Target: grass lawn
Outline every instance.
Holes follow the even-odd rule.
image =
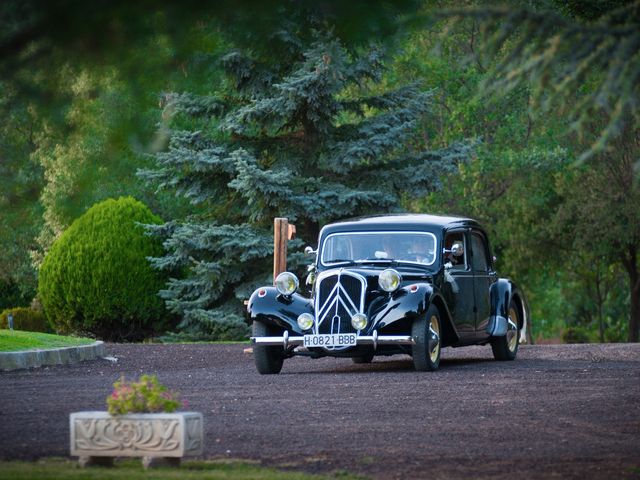
[[[71,337],[61,336],[36,332],[0,329],[0,352],[6,352],[37,349],[47,349],[92,344],[95,340],[87,338]]]
[[[364,478],[338,472],[335,476],[320,476],[296,472],[276,470],[238,461],[184,461],[179,468],[159,468],[144,470],[139,459],[129,459],[116,462],[113,468],[99,467],[80,468],[76,461],[57,458],[50,458],[34,462],[4,461],[0,462],[0,480],[28,480],[32,479],[45,480],[99,480],[120,479],[134,480],[151,479],[155,480],[174,479],[187,480],[191,479],[208,480],[315,480],[327,479],[355,480]]]

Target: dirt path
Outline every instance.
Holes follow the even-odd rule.
[[[98,360],[67,366],[0,373],[0,459],[68,456],[68,413],[83,410],[103,410],[112,384],[122,373],[129,377],[155,372],[163,383],[180,391],[191,409],[205,414],[205,456],[254,459],[269,465],[319,472],[345,470],[375,478],[533,478],[640,478],[640,345],[617,345],[565,345],[523,346],[515,362],[493,362],[489,346],[444,350],[440,372],[416,373],[409,357],[391,357],[366,365],[353,365],[349,359],[290,359],[279,376],[260,376],[255,371],[251,355],[243,353],[244,345],[107,345],[107,352],[119,361]]]

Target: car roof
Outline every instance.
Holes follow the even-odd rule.
[[[402,229],[413,231],[449,229],[459,227],[474,227],[481,228],[478,222],[472,219],[461,217],[448,216],[424,214],[390,214],[388,215],[368,216],[345,220],[326,225],[321,232],[321,237],[337,231],[395,230]]]

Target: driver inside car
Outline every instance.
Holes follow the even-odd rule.
[[[433,258],[433,250],[432,246],[428,245],[425,238],[413,238],[407,250],[407,252],[404,258],[410,261],[420,263],[427,264],[431,262]]]

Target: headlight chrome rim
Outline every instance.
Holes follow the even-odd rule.
[[[351,323],[353,328],[359,331],[365,329],[368,324],[368,320],[366,316],[362,313],[355,313],[351,318]]]
[[[309,330],[313,327],[314,319],[314,317],[310,314],[305,312],[305,313],[300,314],[297,319],[298,327],[299,325],[300,329],[304,331]]]
[[[389,268],[380,273],[379,280],[379,284],[381,288],[387,292],[392,292],[396,290],[400,287],[402,280],[401,275],[395,269]]]
[[[291,295],[297,290],[299,285],[299,281],[295,274],[288,272],[281,272],[277,277],[275,282],[276,288],[278,292],[284,295]]]

